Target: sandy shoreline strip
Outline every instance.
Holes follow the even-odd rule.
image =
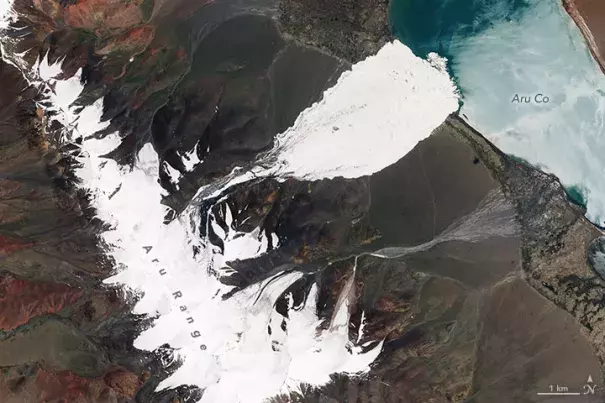
[[[605,73],[605,24],[601,23],[605,17],[605,3],[597,2],[593,0],[563,0],[563,5],[565,9],[575,22],[581,31],[588,44],[591,53],[598,63],[602,71]]]

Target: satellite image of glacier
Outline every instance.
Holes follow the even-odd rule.
[[[0,403],[605,403],[605,0],[0,0]]]

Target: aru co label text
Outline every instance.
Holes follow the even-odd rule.
[[[550,99],[549,97],[543,94],[539,93],[532,96],[521,96],[518,94],[514,94],[511,103],[528,104],[532,103],[539,104],[545,104],[549,103]]]

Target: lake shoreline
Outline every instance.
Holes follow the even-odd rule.
[[[591,5],[583,5],[586,0],[563,0],[563,6],[566,11],[574,21],[580,30],[590,50],[591,54],[597,62],[602,72],[605,73],[605,59],[604,55],[605,45],[605,40],[598,41],[595,37],[595,31],[599,37],[597,30],[599,28],[590,22],[587,11],[585,7],[591,7]],[[599,16],[605,16],[605,7],[599,7],[596,11],[600,13]],[[592,18],[598,19],[593,16],[592,14]],[[594,12],[596,10],[589,9]]]

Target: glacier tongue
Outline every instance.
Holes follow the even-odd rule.
[[[302,112],[292,127],[277,137],[277,143],[272,153],[277,158],[280,175],[309,180],[338,177],[353,178],[375,173],[401,159],[420,141],[427,137],[453,112],[458,109],[458,95],[455,87],[444,67],[446,61],[435,54],[429,56],[430,62],[415,56],[410,49],[397,40],[385,45],[378,53],[354,65],[351,70],[343,73],[336,84],[324,93],[323,99]]]

